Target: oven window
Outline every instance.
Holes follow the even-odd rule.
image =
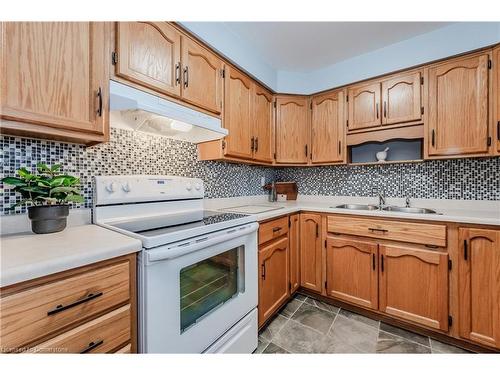
[[[185,331],[186,329],[230,299],[238,293],[238,271],[239,267],[238,256],[240,248],[235,248],[181,269],[180,273],[181,321],[181,332]]]

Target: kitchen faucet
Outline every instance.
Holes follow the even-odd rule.
[[[383,194],[380,190],[380,189],[374,187],[373,189],[372,187],[372,194],[376,194],[378,196],[379,200],[379,206],[381,209],[384,205],[385,207],[386,202],[385,198]]]

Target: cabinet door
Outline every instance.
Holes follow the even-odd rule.
[[[181,66],[181,48],[180,33],[173,27],[166,22],[117,22],[117,32],[116,39],[118,56],[116,66],[116,75],[131,81],[166,94],[173,94],[179,97],[181,90],[180,74]]]
[[[402,75],[382,82],[382,97],[383,101],[382,110],[382,124],[386,125],[421,120],[421,73],[417,72],[410,74]]]
[[[276,163],[288,163],[307,164],[310,150],[310,121],[309,102],[308,98],[284,97],[277,97],[276,140]]]
[[[489,149],[488,144],[488,64],[489,57],[487,53],[477,56],[457,59],[428,69],[428,132],[427,136],[428,154],[432,156],[487,154]]]
[[[321,229],[321,215],[317,214],[300,214],[300,268],[300,285],[305,288],[318,292],[322,292],[322,252]]]
[[[344,159],[344,151],[345,147],[344,136],[345,123],[344,114],[344,91],[340,91],[312,98],[312,121],[311,125],[312,131],[312,163],[321,163],[342,162]]]
[[[11,120],[82,132],[104,134],[108,125],[108,103],[109,71],[108,67],[109,39],[108,26],[104,23],[80,22],[6,22],[1,24],[2,47],[0,61],[2,82],[1,89],[1,117]]]
[[[259,327],[289,298],[288,253],[288,238],[285,237],[273,242],[259,250],[259,264],[260,268],[259,287],[259,304],[258,308],[259,322]]]
[[[300,284],[300,218],[300,214],[295,214],[290,216],[289,221],[290,219],[289,238],[289,259],[290,281],[290,292],[293,293],[299,288]]]
[[[490,346],[500,347],[500,231],[491,230],[460,228],[459,233],[460,246],[459,269],[459,336]]]
[[[494,70],[493,75],[494,73],[493,93],[495,102],[494,113],[494,120],[496,135],[495,133],[496,145],[497,153],[500,154],[500,46],[494,50],[494,57],[493,66]]]
[[[374,127],[381,125],[381,115],[380,111],[381,103],[380,99],[381,93],[381,86],[379,82],[371,84],[353,87],[348,90],[348,106],[349,110],[348,115],[348,130],[355,130]]]
[[[443,252],[425,250],[405,245],[379,245],[380,265],[379,310],[388,314],[433,328],[444,331],[448,331],[448,254]]]
[[[250,159],[252,158],[254,145],[254,137],[252,133],[251,114],[252,98],[252,83],[249,77],[248,77],[232,67],[226,66],[224,98],[224,126],[230,133],[225,137],[226,143],[224,151],[226,156],[230,156]]]
[[[182,97],[193,104],[204,108],[215,113],[220,113],[222,109],[222,92],[223,88],[222,79],[224,65],[222,61],[215,55],[188,37],[182,36],[182,62],[183,66],[182,75]]]
[[[377,309],[378,305],[378,268],[377,264],[378,252],[378,247],[376,243],[359,239],[346,239],[336,236],[327,238],[326,263],[326,295],[368,308]]]
[[[253,107],[251,119],[250,121],[253,122],[254,148],[254,160],[272,163],[273,159],[274,146],[274,113],[273,96],[269,92],[258,85],[254,84]]]

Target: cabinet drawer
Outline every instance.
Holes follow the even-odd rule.
[[[29,350],[28,352],[41,353],[107,353],[122,346],[130,340],[131,334],[131,318],[130,305],[126,305],[105,315],[73,329],[39,345]]]
[[[119,349],[114,353],[118,354],[130,354],[131,352],[131,344],[127,344],[127,345]]]
[[[39,340],[71,325],[128,301],[130,297],[129,262],[125,261],[120,263],[113,264],[70,277],[38,286],[4,297],[0,299],[0,321],[2,350],[7,351],[14,350],[19,347]]]
[[[260,225],[259,230],[259,245],[281,236],[288,233],[288,217],[283,217],[278,219],[266,222]]]
[[[328,232],[355,235],[399,241],[428,245],[446,247],[446,225],[414,223],[363,218],[350,218],[346,217],[328,216]]]

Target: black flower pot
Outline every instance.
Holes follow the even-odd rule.
[[[28,217],[30,218],[33,232],[39,234],[45,234],[58,232],[65,229],[67,222],[67,217],[69,214],[69,205],[47,205],[45,206],[34,206],[28,207]]]

